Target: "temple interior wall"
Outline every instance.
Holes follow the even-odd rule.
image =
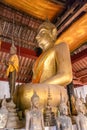
[[[4,99],[3,98],[5,94],[7,99],[8,98],[10,97],[9,89],[9,85],[8,82],[4,81],[0,81],[0,99]],[[16,81],[16,85],[20,84],[22,83],[17,83]]]
[[[75,95],[77,90],[78,97],[80,97],[80,92],[83,98],[84,98],[84,102],[85,102],[85,98],[87,94],[87,85],[83,85],[85,86],[74,88]]]

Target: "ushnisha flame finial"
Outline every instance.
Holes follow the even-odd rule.
[[[39,98],[39,97],[36,92],[37,91],[33,90],[33,94],[31,98],[31,100],[32,102],[34,98]]]

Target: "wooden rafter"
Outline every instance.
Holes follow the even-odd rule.
[[[87,48],[77,54],[72,55],[71,58],[72,64],[73,64],[82,59],[86,57],[87,57]]]

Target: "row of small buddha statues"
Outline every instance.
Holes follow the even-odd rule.
[[[68,113],[68,109],[67,104],[61,93],[61,99],[58,111],[58,115],[53,111],[53,107],[51,106],[51,102],[52,98],[50,94],[50,89],[48,92],[47,104],[44,109],[42,113],[42,109],[41,111],[39,104],[40,99],[36,92],[34,92],[33,96],[31,98],[31,110],[25,110],[25,130],[44,130],[46,126],[47,127],[56,126],[56,130],[72,130],[72,120]],[[13,101],[12,98],[10,102],[7,102],[5,96],[2,102],[2,105],[0,109],[0,128],[4,129],[5,128],[9,128],[7,129],[14,128],[22,128],[23,126],[22,121],[20,121],[17,115],[16,106]],[[76,97],[76,101],[75,103],[77,112],[77,116],[74,116],[74,118],[77,128],[77,130],[87,130],[87,110],[85,104],[83,103],[83,99],[81,96],[80,98]]]

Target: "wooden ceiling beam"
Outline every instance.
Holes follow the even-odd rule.
[[[51,2],[62,5],[64,6],[66,2],[62,0],[50,0]]]
[[[62,15],[60,19],[59,17],[57,22],[56,23],[57,28],[58,27],[62,26],[61,25],[67,18],[68,17],[71,15],[72,15],[73,12],[78,5],[78,2],[75,2],[71,8],[68,8],[68,9],[63,16]]]
[[[86,57],[87,57],[87,48],[77,54],[75,54],[71,56],[71,61],[73,65],[76,61],[77,62],[82,59]]]
[[[81,8],[80,5],[82,3],[78,3],[79,8],[80,7],[77,11],[77,7],[76,5],[76,10],[74,6],[71,10],[70,8],[70,12],[68,9],[69,14],[68,12],[68,16],[66,13],[65,16],[66,19],[62,21],[63,20],[61,19],[62,22],[60,23],[62,24],[58,25],[56,23],[57,28],[58,26],[57,36],[59,37],[62,32],[64,32],[64,30],[68,27],[69,27],[72,22],[77,20],[78,16],[79,18],[81,14],[87,11],[87,4],[86,2],[83,6],[83,3]],[[59,23],[61,22],[56,22]],[[65,20],[66,20],[66,21],[65,22]]]

